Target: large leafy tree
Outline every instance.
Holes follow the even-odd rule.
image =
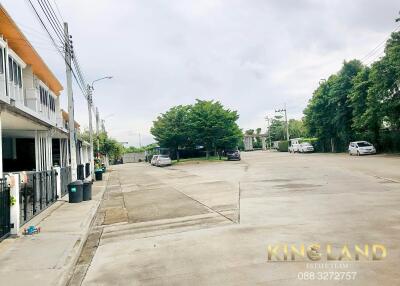
[[[192,143],[190,138],[189,125],[189,113],[191,109],[191,105],[187,106],[180,105],[171,108],[166,112],[157,117],[157,119],[153,122],[153,126],[150,131],[153,136],[158,143],[163,147],[169,148],[175,151],[178,161],[179,159],[179,148],[186,147]]]
[[[161,147],[166,147],[176,151],[179,159],[179,149],[186,148],[195,148],[201,146],[205,148],[208,157],[210,152],[224,149],[237,147],[242,137],[242,133],[236,122],[239,117],[238,113],[229,109],[224,108],[221,102],[197,100],[194,105],[182,105],[173,107],[156,118],[151,129],[152,134]]]
[[[229,109],[224,108],[220,102],[216,101],[197,100],[195,104],[192,107],[189,114],[189,123],[191,136],[196,144],[204,147],[206,151],[206,156],[209,156],[210,151],[223,150],[221,149],[233,148],[237,146],[242,137],[242,133],[236,122],[239,117],[238,113]]]
[[[353,60],[349,62],[344,62],[342,69],[340,70],[336,81],[333,87],[331,100],[333,100],[332,104],[336,106],[336,110],[335,115],[333,118],[333,122],[336,133],[336,141],[339,147],[338,150],[342,150],[343,146],[347,147],[348,142],[353,138],[351,126],[352,124],[352,116],[353,112],[351,104],[349,104],[348,97],[353,87],[353,79],[362,69],[362,65],[360,61],[356,60]]]
[[[305,123],[311,135],[319,138],[322,144],[327,150],[330,146],[331,151],[343,150],[348,141],[352,138],[352,122],[353,111],[351,103],[348,99],[353,86],[353,79],[362,69],[362,65],[357,59],[349,62],[344,62],[342,69],[336,74],[329,77],[327,81],[321,83],[314,93],[313,96],[304,112],[305,116]]]
[[[276,115],[271,121],[271,123],[269,127],[270,137],[271,135],[271,140],[274,141],[284,140],[286,135],[285,124],[283,120],[283,116],[279,115]]]
[[[381,71],[385,77],[383,83],[384,83],[384,87],[379,94],[380,95],[379,99],[382,104],[382,108],[384,113],[384,119],[391,128],[396,130],[400,129],[400,94],[399,90],[400,84],[400,32],[392,33],[392,34],[386,44],[385,51],[385,56],[380,60],[385,69]]]
[[[290,138],[296,138],[307,137],[307,131],[304,125],[303,120],[290,119],[288,123]]]
[[[352,124],[351,126],[357,134],[362,136],[366,134],[368,130],[369,125],[365,118],[366,112],[368,108],[368,101],[367,99],[368,95],[368,91],[371,86],[370,73],[370,68],[365,67],[354,77],[353,82],[353,86],[351,91],[349,95],[348,101],[352,108]]]
[[[385,45],[385,55],[368,67],[364,66],[357,60],[346,62],[338,73],[331,76],[316,89],[307,107],[304,111],[305,117],[305,124],[310,134],[319,138],[323,146],[327,147],[330,145],[332,151],[339,151],[344,150],[350,140],[357,139],[368,139],[383,149],[387,146],[391,146],[392,150],[399,149],[400,135],[400,94],[399,90],[400,68],[400,32],[394,32]]]

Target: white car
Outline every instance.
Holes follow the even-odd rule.
[[[366,141],[357,141],[353,142],[350,142],[348,149],[349,155],[357,155],[376,154],[376,150],[374,146],[370,143]]]
[[[304,142],[300,144],[299,148],[299,152],[301,153],[314,152],[314,147],[308,142]]]
[[[294,139],[290,139],[289,144],[288,151],[291,153],[299,152],[300,144],[300,138],[292,138]]]
[[[167,166],[172,164],[172,162],[169,156],[167,155],[154,155],[151,160],[151,164],[155,166],[161,167],[162,166]]]

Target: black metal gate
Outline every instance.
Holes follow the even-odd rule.
[[[68,192],[68,184],[71,183],[71,167],[62,167],[60,170],[61,189],[61,197],[65,196]]]
[[[0,240],[1,240],[8,236],[10,232],[11,225],[10,224],[10,190],[8,186],[7,187],[6,179],[0,179]]]
[[[57,174],[54,169],[49,171],[33,172],[27,172],[27,180],[25,183],[21,183],[20,188],[20,210],[21,224],[24,224],[57,200],[56,189],[56,178]]]

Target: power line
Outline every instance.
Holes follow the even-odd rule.
[[[77,67],[75,64],[75,72],[72,67],[66,60],[62,49],[60,49],[50,30],[44,22],[42,18],[34,5],[31,0],[28,1],[41,25],[44,29],[51,40],[54,46],[66,63],[71,70],[73,76],[79,88],[86,99],[87,99],[85,82],[82,75],[81,71]],[[47,20],[50,24],[52,29],[55,33],[62,45],[65,50],[64,51],[70,52],[70,56],[74,59],[75,57],[74,55],[75,53],[69,39],[65,39],[64,36],[59,34],[60,30],[60,24],[58,19],[58,24],[49,14],[49,10],[51,10],[55,13],[52,9],[51,5],[48,1],[47,4],[48,10],[41,4],[40,0],[38,0],[39,6],[40,4],[41,9]]]
[[[39,1],[39,4],[42,3],[46,10],[47,14],[50,18],[51,19],[50,23],[53,24],[54,24],[56,34],[60,36],[61,40],[61,42],[63,38],[65,42],[66,41],[61,23],[59,22],[58,18],[54,17],[54,10],[46,4],[48,3],[49,5],[51,4],[47,2],[49,1]]]
[[[58,5],[56,0],[53,0],[53,1],[55,5],[59,15],[63,23],[64,22],[65,22],[63,18]]]
[[[399,25],[391,32],[389,36],[388,36],[373,49],[369,52],[362,58],[359,60],[362,62],[366,65],[368,65],[375,61],[375,60],[383,54],[384,54],[384,50],[383,50],[379,52],[380,49],[384,47],[388,39],[390,39],[392,33],[396,32],[400,29],[400,25]]]
[[[54,10],[48,0],[40,0],[47,8],[46,10],[48,14],[50,14],[51,21],[54,25],[54,26],[58,28],[58,32],[62,35],[62,30],[60,21],[57,16]],[[72,58],[75,68],[77,74],[80,81],[80,83],[82,87],[86,87],[87,86],[82,70],[81,70],[79,62],[77,58],[76,52],[77,51],[73,50]],[[88,99],[86,93],[85,95],[86,99]]]
[[[80,66],[79,61],[77,57],[76,50],[73,50],[73,54],[72,57],[75,67],[77,73],[80,80],[82,86],[85,87],[87,86],[82,70]],[[59,27],[60,32],[62,33],[61,25],[62,26],[60,21],[57,16],[49,1],[47,0],[41,0],[47,7],[50,12],[55,23],[55,26]],[[88,99],[86,93],[85,95],[86,99]]]
[[[51,21],[50,17],[47,12],[46,8],[43,6],[41,1],[39,0],[37,1],[40,6],[41,9],[44,15],[47,19],[47,20],[50,24],[52,28],[52,29],[55,33],[56,37],[59,39],[60,43],[64,43],[65,41],[63,36],[59,34],[59,32],[56,27],[52,20]]]

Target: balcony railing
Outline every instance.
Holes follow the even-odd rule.
[[[14,100],[19,103],[22,104],[24,103],[24,90],[20,86],[15,84],[12,82],[8,82],[8,91],[10,99]]]
[[[21,96],[11,96],[10,98],[14,99],[19,105],[19,106],[23,106],[36,113],[38,117],[44,119],[53,123],[57,125],[57,117],[56,113],[47,106],[41,103],[40,100],[39,94],[36,88],[24,88],[23,93],[21,93]]]
[[[21,224],[25,223],[41,212],[57,200],[56,190],[57,186],[57,182],[56,178],[57,174],[55,170],[50,170],[48,171],[34,172],[30,172],[26,173],[26,179],[20,186],[20,214]]]

